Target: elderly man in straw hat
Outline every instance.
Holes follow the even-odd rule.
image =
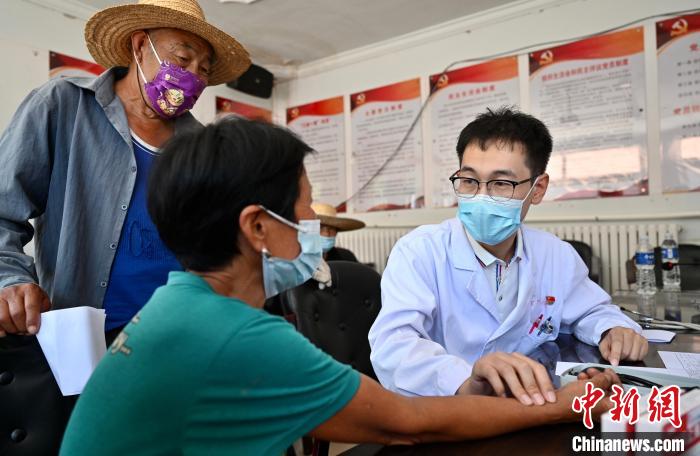
[[[168,271],[181,268],[174,256],[162,243],[145,207],[145,185],[150,167],[161,146],[176,132],[200,125],[189,112],[206,86],[234,80],[251,65],[247,51],[234,39],[207,22],[197,0],[141,0],[136,4],[113,7],[96,13],[86,24],[85,36],[88,49],[96,62],[110,69],[96,79],[72,78],[51,81],[34,91],[23,101],[0,140],[0,276],[0,338],[8,333],[35,334],[40,328],[40,311],[86,305],[105,309],[108,339],[112,339],[150,297],[156,287],[166,283]],[[34,235],[28,219],[36,219],[36,259],[25,255],[22,248]]]
[[[329,204],[317,202],[310,205],[321,222],[321,232],[324,257],[325,261],[358,261],[354,254],[349,250],[335,246],[336,236],[338,232],[350,231],[360,229],[365,226],[364,222],[355,219],[339,217],[338,218],[336,208]]]
[[[42,422],[33,425],[44,427],[41,455],[55,453],[73,398],[61,399],[34,338],[4,337],[8,334],[37,334],[41,323],[40,312],[76,306],[104,307],[107,318],[105,327],[108,344],[147,301],[155,288],[165,283],[169,270],[182,268],[171,252],[163,245],[145,207],[145,193],[148,171],[161,146],[176,132],[201,126],[189,112],[205,87],[236,79],[251,63],[247,52],[236,40],[207,23],[197,0],[142,0],[137,4],[109,8],[95,14],[85,26],[86,45],[96,62],[110,69],[97,78],[72,78],[54,80],[33,91],[23,102],[0,138],[0,330],[0,346],[11,346],[24,366],[34,366],[26,397],[16,399]],[[29,219],[36,219],[36,258],[25,255],[23,249],[35,233]],[[42,364],[46,375],[36,375]]]

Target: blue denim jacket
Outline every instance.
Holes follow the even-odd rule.
[[[124,106],[114,92],[114,82],[125,75],[126,68],[114,68],[96,78],[69,78],[51,81],[30,93],[17,110],[0,139],[0,288],[21,283],[37,283],[46,291],[55,309],[86,305],[101,308],[122,228],[133,190],[137,168]],[[175,120],[175,132],[201,125],[188,112]],[[35,234],[29,219],[36,219],[35,259],[24,254],[23,248]]]

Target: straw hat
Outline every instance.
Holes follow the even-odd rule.
[[[173,28],[188,31],[207,41],[212,47],[216,57],[209,76],[209,85],[216,85],[237,79],[251,65],[249,54],[237,40],[208,23],[200,6],[196,0],[141,0],[136,4],[123,5],[107,8],[94,14],[87,23],[85,29],[85,37],[88,50],[97,63],[107,68],[118,66],[128,66],[133,57],[130,47],[130,36],[134,31],[158,28]]]
[[[364,227],[365,223],[359,220],[348,218],[337,217],[337,210],[331,205],[323,203],[313,203],[311,207],[317,215],[320,220],[322,225],[326,225],[334,228],[340,231],[347,231],[356,230]]]

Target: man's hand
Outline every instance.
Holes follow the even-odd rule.
[[[609,361],[611,365],[617,366],[621,360],[639,361],[643,359],[648,351],[648,340],[631,329],[622,327],[613,327],[604,333],[599,344],[599,348],[603,358]]]
[[[4,337],[7,334],[27,334],[34,335],[39,331],[40,323],[40,313],[48,310],[52,307],[49,298],[45,292],[36,284],[20,284],[0,289],[0,337]]]
[[[519,353],[508,353],[498,352],[486,355],[478,360],[473,367],[472,374],[460,387],[456,394],[495,395],[505,397],[509,393],[525,405],[537,404],[541,405],[545,404],[545,400],[552,403],[557,401],[552,383],[545,367],[539,363]]]

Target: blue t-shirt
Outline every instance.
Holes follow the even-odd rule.
[[[156,288],[166,283],[169,271],[182,271],[181,266],[171,251],[166,248],[159,236],[156,228],[147,211],[146,197],[148,178],[153,162],[158,155],[158,149],[149,146],[132,132],[133,149],[137,166],[137,173],[134,189],[111,270],[110,277],[103,304],[106,314],[105,331],[126,325],[151,297]]]

